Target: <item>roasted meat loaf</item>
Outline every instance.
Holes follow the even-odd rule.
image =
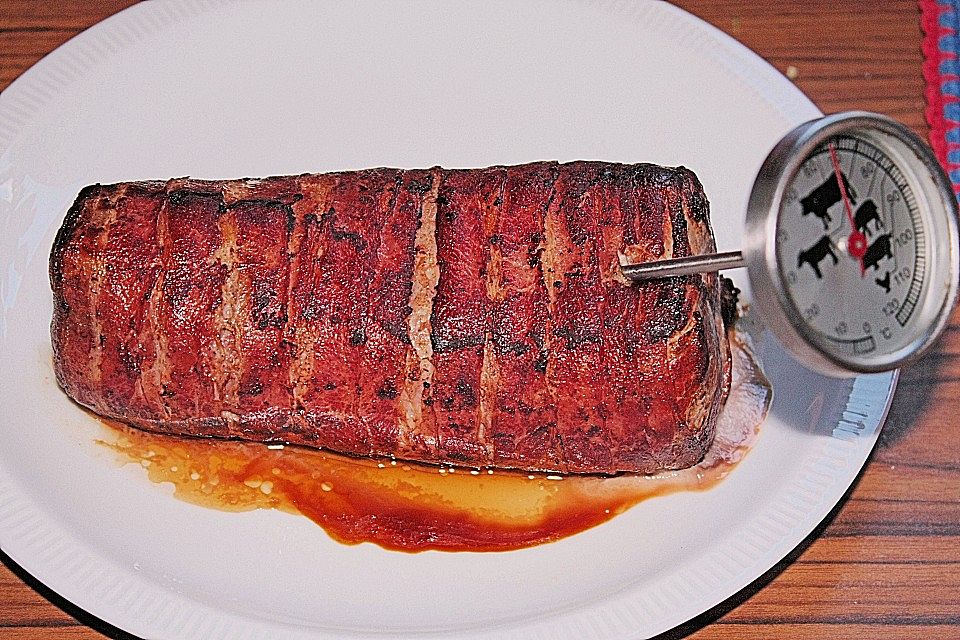
[[[714,251],[706,198],[696,177],[688,169],[595,162],[541,163],[480,169],[371,170],[229,181],[172,180],[89,186],[81,191],[56,237],[49,262],[54,304],[52,339],[57,381],[71,398],[99,414],[160,433],[298,444],[357,454],[453,464],[583,473],[652,472],[695,465],[709,447],[728,386],[729,358],[718,277],[710,274],[633,284],[623,278],[619,264]]]

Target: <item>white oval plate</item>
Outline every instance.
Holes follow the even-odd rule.
[[[182,176],[221,178],[359,168],[377,165],[474,167],[546,159],[594,159],[686,164],[699,174],[711,199],[720,249],[737,249],[751,180],[770,147],[787,129],[820,113],[795,87],[754,54],[712,27],[662,2],[388,2],[336,3],[303,1],[226,3],[176,0],[139,4],[90,29],[48,56],[0,95],[0,210],[3,220],[0,337],[3,412],[0,425],[0,545],[15,561],[62,596],[112,624],[147,638],[352,638],[357,636],[484,638],[639,638],[668,629],[710,608],[757,578],[797,545],[830,511],[856,476],[874,444],[896,381],[892,373],[839,382],[810,373],[792,361],[766,333],[759,336],[759,352],[775,387],[776,399],[755,449],[724,483],[709,491],[653,499],[602,526],[556,543],[510,553],[393,553],[371,545],[338,545],[308,519],[275,512],[223,513],[180,502],[131,465],[120,469],[92,440],[99,431],[54,385],[47,328],[51,306],[45,266],[52,238],[76,192],[87,183]]]

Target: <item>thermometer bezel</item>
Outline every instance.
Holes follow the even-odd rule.
[[[835,377],[850,377],[862,373],[875,373],[897,368],[919,357],[929,348],[945,327],[956,300],[960,273],[960,241],[958,237],[958,207],[953,188],[935,155],[919,136],[903,125],[882,115],[857,111],[830,115],[801,124],[790,132],[774,147],[761,166],[749,198],[745,223],[744,257],[754,295],[753,303],[768,326],[797,358],[818,372]],[[817,332],[803,318],[789,292],[789,285],[777,259],[777,231],[787,192],[804,164],[823,143],[842,135],[863,139],[879,149],[895,162],[917,194],[925,226],[943,226],[929,235],[928,250],[947,254],[931,262],[917,322],[928,322],[921,334],[892,352],[856,357],[830,350],[823,346]],[[943,268],[948,270],[947,278],[943,277]],[[930,287],[943,287],[933,292]]]

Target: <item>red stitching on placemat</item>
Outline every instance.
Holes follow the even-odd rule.
[[[930,127],[930,143],[941,163],[949,171],[955,171],[960,165],[949,162],[950,151],[960,149],[960,144],[948,142],[947,137],[949,130],[960,126],[959,122],[947,121],[945,107],[949,104],[960,101],[959,97],[943,92],[943,84],[948,81],[960,79],[954,74],[941,74],[943,62],[957,59],[957,52],[940,49],[940,40],[947,36],[960,36],[951,28],[941,25],[941,16],[957,10],[950,2],[938,2],[934,0],[920,0],[921,25],[925,35],[922,46],[924,56],[923,71],[925,82],[925,95],[927,103],[925,111],[926,119]],[[960,184],[954,183],[954,189],[960,194]]]

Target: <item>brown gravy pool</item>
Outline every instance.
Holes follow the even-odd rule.
[[[103,443],[119,453],[122,462],[141,465],[152,482],[174,484],[176,497],[198,505],[231,511],[271,508],[301,514],[319,524],[333,538],[348,545],[369,541],[391,550],[498,551],[522,548],[571,536],[608,520],[646,499],[679,491],[709,489],[725,477],[752,446],[771,400],[770,386],[743,339],[734,337],[731,393],[719,419],[715,441],[703,462],[689,469],[648,476],[627,474],[611,477],[529,474],[501,470],[422,465],[389,459],[361,459],[300,447],[173,437],[144,432],[113,423]]]

